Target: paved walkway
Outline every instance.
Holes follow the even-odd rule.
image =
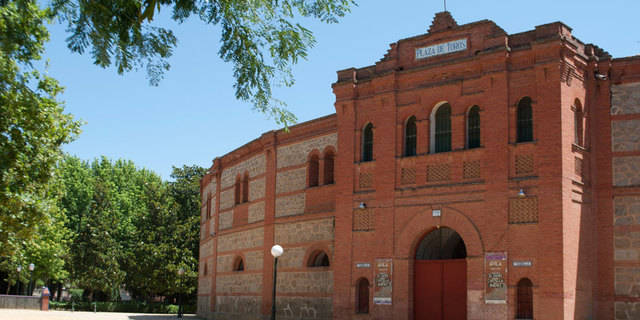
[[[155,314],[133,313],[116,313],[100,312],[96,313],[90,312],[51,311],[46,311],[9,309],[0,309],[0,319],[5,320],[172,320],[178,317],[174,314]],[[184,319],[191,320],[201,320],[194,315],[185,315]]]

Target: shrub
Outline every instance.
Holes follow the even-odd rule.
[[[97,312],[116,312],[139,313],[164,313],[175,314],[178,310],[178,305],[158,303],[152,303],[132,301],[122,302],[70,302],[58,302],[52,301],[50,304],[50,308],[54,310],[72,310],[72,308],[76,311],[94,311],[94,303]],[[184,313],[195,313],[196,309],[196,305],[184,305]]]

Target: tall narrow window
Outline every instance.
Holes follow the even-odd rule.
[[[360,278],[357,282],[356,312],[357,313],[369,313],[369,281],[365,278]]]
[[[404,156],[412,156],[416,155],[417,132],[416,121],[415,116],[411,116],[407,121],[405,127],[405,141]]]
[[[435,153],[451,151],[451,107],[448,103],[443,105],[442,105],[437,109],[435,117]]]
[[[518,104],[517,113],[517,142],[524,142],[533,141],[533,125],[531,101],[530,97],[523,97]]]
[[[362,156],[362,161],[364,162],[373,160],[373,125],[369,122],[365,127],[363,131]]]
[[[329,150],[325,153],[324,160],[324,184],[333,184],[334,182],[334,156],[333,151]]]
[[[209,219],[211,218],[211,194],[207,194],[206,214],[206,218]]]
[[[468,113],[467,120],[467,145],[468,149],[480,147],[480,115],[478,106],[472,106]]]
[[[233,267],[233,271],[244,271],[244,265],[242,257],[237,257],[234,263]]]
[[[517,310],[516,319],[533,319],[533,299],[532,282],[527,278],[523,278],[518,282],[517,287]]]
[[[574,111],[574,134],[575,136],[574,143],[579,146],[583,146],[584,141],[583,126],[583,111],[579,100],[576,99],[574,106],[575,110]]]
[[[309,186],[310,187],[318,186],[319,181],[319,163],[318,156],[314,154],[310,158],[308,166]]]
[[[245,173],[244,176],[242,184],[242,202],[248,202],[249,188],[249,177],[248,173]]]
[[[241,199],[241,185],[242,185],[240,176],[239,175],[236,179],[235,188],[235,204],[240,204],[242,200]]]

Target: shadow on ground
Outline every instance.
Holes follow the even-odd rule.
[[[173,320],[177,319],[177,315],[133,315],[128,317],[131,320]],[[200,320],[202,319],[194,315],[184,315],[184,319],[189,320]]]

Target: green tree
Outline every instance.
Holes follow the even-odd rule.
[[[54,173],[56,163],[61,157],[60,145],[71,141],[79,131],[79,123],[73,120],[71,116],[63,113],[63,106],[56,98],[62,89],[56,80],[42,74],[32,64],[39,60],[44,49],[44,43],[49,37],[45,24],[50,16],[50,10],[41,10],[34,1],[0,1],[0,256],[15,255],[24,242],[31,241],[38,225],[46,224],[55,210],[55,203],[50,196],[50,181]]]
[[[235,82],[234,86],[236,98],[253,103],[255,109],[272,116],[279,123],[286,125],[295,121],[295,116],[287,110],[284,103],[272,97],[272,85],[292,86],[294,81],[290,67],[301,58],[306,58],[309,50],[316,43],[312,32],[295,21],[299,17],[315,18],[327,23],[335,23],[350,10],[354,0],[256,0],[252,1],[230,0],[130,0],[111,1],[54,0],[52,6],[55,13],[68,24],[68,46],[72,51],[82,53],[89,49],[96,65],[103,67],[114,65],[119,73],[142,67],[146,68],[151,83],[156,85],[170,65],[167,61],[178,41],[171,30],[155,26],[151,23],[161,9],[171,10],[171,18],[180,23],[194,16],[209,24],[220,26],[222,43],[218,52],[219,57],[233,65]]]

